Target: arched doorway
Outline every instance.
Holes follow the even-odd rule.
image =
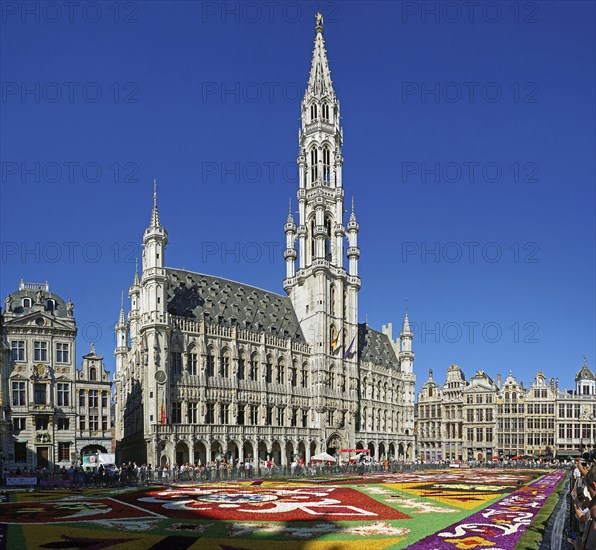
[[[267,446],[265,441],[259,441],[258,446],[258,459],[264,461],[266,461],[268,457],[269,452],[268,454]]]
[[[342,447],[341,441],[341,437],[337,434],[333,434],[327,441],[327,448],[326,452],[333,456],[339,456],[339,453]]]
[[[211,447],[211,453],[210,460],[212,461],[214,460],[219,461],[223,459],[224,455],[222,447],[219,441],[213,441]]]
[[[394,443],[390,443],[389,446],[389,458],[390,460],[394,460],[396,458],[395,445]]]
[[[364,443],[362,441],[358,441],[356,444],[356,449],[364,449],[365,447],[364,448]]]
[[[370,452],[370,457],[376,459],[375,450],[375,446],[373,442],[369,442],[368,447],[368,448]]]
[[[232,462],[234,465],[239,456],[238,445],[233,441],[229,441],[227,447],[226,453],[225,454],[225,458],[228,463]]]
[[[300,441],[298,445],[298,453],[305,461],[306,459],[306,448],[304,442]]]
[[[245,461],[254,459],[254,451],[252,443],[246,440],[243,446],[243,453],[244,459]]]
[[[404,443],[400,443],[398,447],[398,458],[401,462],[402,461],[405,459],[405,450],[403,444]]]
[[[188,446],[183,442],[178,442],[175,449],[175,459],[178,466],[185,464],[189,462],[189,453]]]
[[[274,462],[277,466],[281,465],[282,457],[282,452],[281,447],[278,441],[274,441],[272,447],[272,458]]]
[[[194,450],[195,464],[205,465],[207,461],[207,452],[205,444],[202,442],[196,442],[194,446]]]
[[[316,442],[312,441],[310,445],[310,455],[311,457],[316,454],[317,454],[317,446]]]
[[[295,456],[294,450],[294,446],[292,442],[288,441],[286,444],[286,464],[291,464],[291,463],[294,459],[294,454]]]
[[[386,455],[385,445],[384,443],[380,443],[379,446],[379,458],[380,460],[384,460],[388,457]]]

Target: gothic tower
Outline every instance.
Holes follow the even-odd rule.
[[[167,372],[168,349],[168,336],[166,292],[167,280],[165,262],[165,250],[168,240],[167,232],[160,222],[157,204],[156,185],[154,181],[154,201],[149,228],[144,231],[142,261],[142,273],[140,291],[141,313],[134,312],[140,320],[139,333],[141,344],[141,366],[144,370],[144,397],[143,404],[149,414],[144,414],[145,433],[151,429],[151,424],[156,422],[167,408],[168,384],[160,384],[156,382]],[[132,293],[133,309],[136,293]]]
[[[299,134],[299,153],[297,161],[299,169],[298,210],[298,225],[296,227],[291,210],[284,228],[286,235],[286,275],[284,287],[292,302],[306,339],[312,350],[313,372],[316,378],[318,398],[338,392],[343,397],[330,408],[320,409],[315,423],[322,428],[350,425],[353,406],[349,403],[356,398],[358,329],[358,293],[361,283],[357,273],[359,252],[357,241],[359,228],[353,208],[347,227],[343,224],[344,208],[344,192],[342,178],[342,152],[343,134],[340,124],[340,104],[333,88],[323,35],[322,17],[318,13],[311,68],[307,88],[301,106],[301,128]],[[348,270],[343,266],[346,255],[349,261]]]

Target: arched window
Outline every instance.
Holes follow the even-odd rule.
[[[324,121],[329,121],[329,107],[327,103],[323,103],[322,108],[322,117]]]
[[[220,376],[223,378],[229,378],[230,357],[229,350],[223,349],[220,358]]]
[[[258,355],[254,352],[251,357],[249,379],[253,381],[256,381],[258,377]]]
[[[309,382],[309,378],[308,365],[306,362],[302,364],[301,387],[307,387]]]
[[[244,380],[245,376],[246,362],[246,360],[244,352],[240,352],[238,360],[238,366],[237,379],[240,380]]]
[[[56,304],[55,300],[51,299],[47,299],[49,300],[46,300],[46,310],[52,312],[56,309]]]
[[[330,315],[334,316],[335,314],[335,285],[332,283],[330,286]]]
[[[314,185],[318,178],[318,150],[315,146],[311,151],[310,156],[311,180],[311,184]]]
[[[331,219],[327,217],[325,220],[326,239],[325,242],[325,258],[330,262],[332,258],[331,235]]]
[[[330,150],[328,146],[324,146],[322,151],[323,157],[323,182],[329,185],[331,178],[331,169],[330,154]]]
[[[272,375],[273,365],[271,356],[267,356],[266,363],[265,382],[267,383],[271,383],[272,381]]]
[[[89,370],[89,380],[92,381],[96,381],[97,379],[97,370],[95,367],[91,367]]]
[[[31,306],[31,299],[29,298],[23,298],[22,301],[22,307],[30,308]]]
[[[318,113],[317,109],[317,105],[316,103],[312,103],[310,109],[311,122],[313,122],[317,119]]]
[[[196,349],[193,345],[189,350],[188,357],[188,367],[190,375],[198,375],[198,354]]]
[[[310,232],[311,252],[311,259],[313,259],[316,257],[315,236],[314,238],[315,228],[315,223],[314,218],[311,222]]]
[[[285,384],[285,363],[283,359],[284,358],[280,358],[278,363],[277,374],[277,383],[280,384]]]
[[[213,350],[210,346],[207,350],[206,359],[206,374],[209,378],[214,376],[214,370],[215,360],[213,352]]]

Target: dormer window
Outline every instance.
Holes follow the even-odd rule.
[[[22,307],[26,308],[30,308],[32,303],[30,298],[23,298],[22,301]]]
[[[56,304],[55,300],[51,299],[47,299],[49,300],[46,300],[46,310],[52,312],[56,309]]]

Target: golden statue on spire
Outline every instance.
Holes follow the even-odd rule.
[[[322,27],[324,22],[324,20],[323,15],[319,12],[317,12],[315,16],[317,27]]]

